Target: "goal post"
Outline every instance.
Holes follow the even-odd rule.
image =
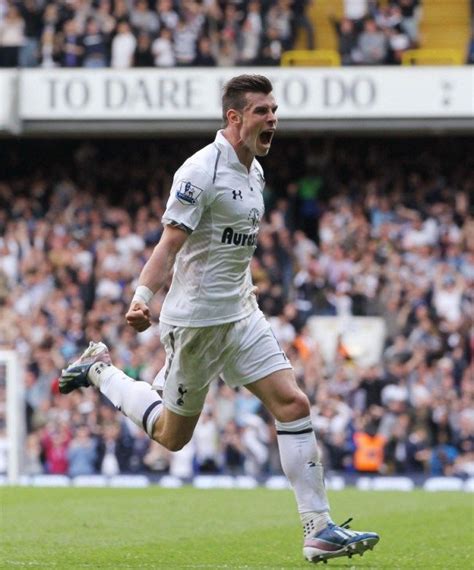
[[[17,484],[21,475],[24,453],[24,446],[26,433],[25,418],[24,379],[23,372],[18,355],[14,350],[0,350],[0,384],[4,384],[6,402],[4,402],[6,413],[7,462],[7,476],[9,484]]]

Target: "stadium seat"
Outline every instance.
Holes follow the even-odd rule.
[[[464,56],[462,51],[454,49],[420,49],[408,50],[402,54],[402,65],[462,65],[464,62]]]
[[[281,66],[287,66],[316,67],[314,66],[329,67],[336,67],[341,65],[341,59],[339,54],[333,50],[324,50],[291,50],[283,53],[281,60]]]

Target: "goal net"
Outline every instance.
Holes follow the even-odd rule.
[[[18,483],[21,473],[23,460],[26,429],[25,422],[24,381],[20,360],[16,352],[9,350],[0,350],[0,478],[12,485]]]

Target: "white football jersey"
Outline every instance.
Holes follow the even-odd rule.
[[[184,226],[190,233],[176,259],[171,287],[163,305],[160,318],[166,324],[189,327],[200,327],[233,322],[244,318],[258,307],[253,293],[249,264],[256,247],[259,225],[264,213],[263,191],[265,182],[261,165],[254,159],[249,172],[239,160],[232,146],[219,130],[213,143],[205,147],[186,160],[176,173],[162,223]]]

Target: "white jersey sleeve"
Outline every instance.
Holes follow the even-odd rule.
[[[208,174],[198,165],[191,162],[186,162],[175,174],[165,212],[162,219],[164,224],[178,225],[184,227],[188,232],[192,232],[198,226],[205,208],[211,204],[214,192],[212,180]]]

